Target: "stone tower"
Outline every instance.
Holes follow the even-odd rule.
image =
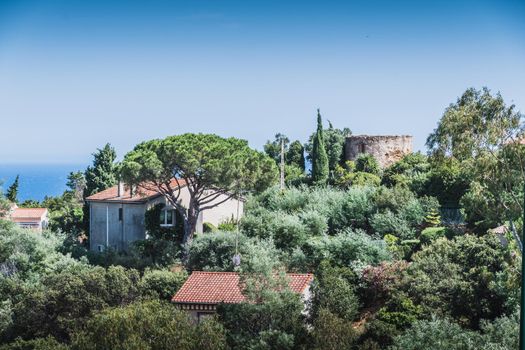
[[[350,136],[346,138],[345,147],[345,160],[355,160],[361,153],[371,154],[378,162],[381,167],[385,168],[389,166],[402,158],[403,156],[412,152],[412,136],[406,135],[372,136],[366,135],[359,135],[355,136]]]

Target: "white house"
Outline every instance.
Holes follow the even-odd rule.
[[[145,214],[148,209],[160,203],[165,205],[161,213],[161,225],[166,227],[175,226],[176,222],[175,208],[171,205],[165,196],[145,186],[140,186],[132,192],[122,184],[115,186],[95,194],[86,198],[90,212],[90,227],[89,232],[90,250],[101,251],[109,247],[116,250],[126,250],[131,242],[146,239]],[[196,233],[201,233],[204,221],[216,226],[228,219],[235,218],[243,214],[243,201],[232,198],[228,200],[226,195],[222,194],[213,201],[219,204],[215,207],[201,212],[197,225]],[[179,180],[180,189],[177,185],[177,181],[173,180],[171,186],[176,191],[180,190],[179,201],[184,207],[188,207],[190,196],[189,192],[183,181]],[[219,202],[227,199],[223,204]]]
[[[9,214],[9,219],[14,222],[19,226],[23,228],[27,228],[40,232],[47,227],[48,223],[48,208],[20,208],[15,205],[12,209]]]

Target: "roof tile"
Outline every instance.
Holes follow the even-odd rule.
[[[126,202],[145,202],[154,197],[158,196],[159,194],[154,188],[154,186],[149,186],[146,183],[138,186],[138,190],[131,196],[130,188],[124,185],[123,193],[118,197],[118,185],[109,188],[100,192],[94,194],[86,198],[87,201],[103,201]],[[177,187],[177,182],[174,178],[169,185],[174,189],[178,188]],[[178,182],[180,186],[184,186],[186,182],[182,179],[179,179]]]
[[[245,298],[240,289],[239,284],[239,274],[235,272],[214,272],[194,271],[172,299],[173,302],[178,303],[212,304],[225,303],[238,303],[243,302]],[[299,294],[301,294],[313,279],[313,274],[300,274],[290,273],[286,275],[289,279],[289,286],[292,291]]]
[[[16,207],[11,213],[10,216],[13,221],[22,220],[20,219],[35,220],[40,220],[43,216],[47,214],[48,210],[47,208],[20,208]]]

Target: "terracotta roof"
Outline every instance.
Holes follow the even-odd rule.
[[[15,208],[10,215],[11,220],[15,222],[28,221],[39,221],[47,214],[48,210],[47,208]]]
[[[209,304],[228,303],[238,303],[243,302],[245,298],[239,287],[239,274],[235,272],[212,272],[194,271],[175,295],[172,299],[172,302],[179,303]],[[302,293],[311,282],[313,278],[313,274],[300,274],[290,273],[286,275],[289,279],[289,286],[292,291],[299,294]]]
[[[86,198],[87,201],[103,201],[126,202],[146,202],[150,199],[155,197],[159,195],[152,185],[145,184],[137,186],[139,187],[134,191],[133,196],[131,196],[130,189],[124,185],[123,191],[120,197],[118,195],[118,185],[112,187],[92,195]],[[169,185],[174,189],[178,188],[177,187],[177,182],[174,178]],[[186,184],[183,179],[179,179],[178,182],[181,187]]]

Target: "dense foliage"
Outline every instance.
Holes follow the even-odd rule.
[[[186,246],[187,259],[180,263],[183,227],[170,229],[159,227],[159,206],[152,207],[144,217],[149,238],[135,243],[128,252],[88,253],[80,240],[82,215],[78,212],[86,189],[100,179],[107,186],[115,180],[114,151],[107,146],[95,156],[95,164],[86,174],[71,173],[65,195],[43,201],[52,211],[51,230],[40,234],[0,221],[0,349],[369,349],[482,349],[505,350],[517,347],[521,254],[509,230],[488,230],[500,225],[522,229],[521,210],[525,147],[515,140],[521,136],[522,116],[511,106],[507,108],[499,94],[470,89],[454,104],[450,105],[428,142],[430,154],[411,153],[384,170],[371,155],[361,155],[355,161],[341,163],[342,141],[349,130],[323,129],[319,115],[318,129],[305,148],[314,166],[309,181],[305,181],[304,152],[299,141],[289,142],[283,134],[264,147],[269,157],[248,148],[244,141],[208,135],[188,134],[139,144],[124,160],[124,174],[133,181],[152,179],[167,181],[174,175],[199,178],[201,188],[220,186],[235,194],[239,184],[247,191],[244,215],[240,222],[229,220],[216,227],[210,224]],[[169,301],[193,270],[238,271],[246,302],[219,305],[217,315],[197,324]],[[306,302],[289,290],[285,272],[314,273]],[[286,165],[299,175],[283,189],[270,185],[276,178],[276,161],[280,161],[280,143],[284,138]],[[0,194],[0,205],[6,212],[8,201]],[[102,172],[99,177],[89,177],[96,167]],[[241,256],[240,266],[234,262],[233,256]]]

